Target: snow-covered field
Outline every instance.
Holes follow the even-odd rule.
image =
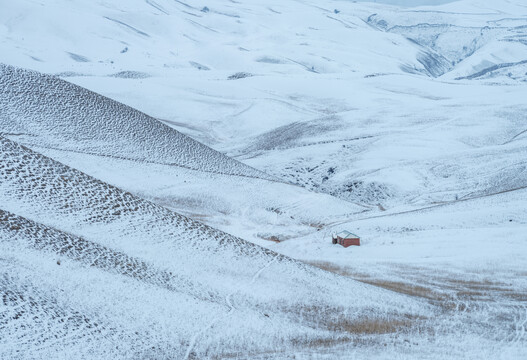
[[[0,0],[0,295],[0,358],[186,358],[407,359],[485,358],[524,359],[527,355],[527,8],[522,0],[396,1],[269,0],[196,2],[175,0],[55,1]],[[331,243],[331,234],[345,229],[361,235],[361,247],[344,248]]]

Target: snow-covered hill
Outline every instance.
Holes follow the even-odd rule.
[[[270,178],[264,174],[229,158],[199,143],[154,119],[138,111],[58,78],[0,64],[0,132],[25,144],[66,151],[105,156],[184,167],[195,170],[231,175]]]
[[[401,9],[397,11],[381,11],[372,15],[367,19],[369,23],[387,32],[400,34],[425,47],[431,49],[442,55],[450,66],[436,70],[436,75],[443,75],[447,79],[475,79],[508,78],[525,81],[527,53],[526,42],[527,31],[525,25],[527,15],[525,5],[518,1],[514,2],[503,1],[499,2],[475,1],[453,2],[438,9]]]
[[[0,97],[2,108],[0,115],[0,129],[4,136],[31,147],[55,159],[141,196],[191,215],[218,218],[217,224],[238,231],[250,221],[249,233],[240,233],[264,244],[270,236],[287,237],[291,234],[315,228],[332,216],[342,217],[354,212],[363,212],[366,208],[334,199],[329,196],[311,193],[236,161],[193,140],[147,115],[57,78],[0,64],[2,71]],[[288,230],[276,230],[277,216],[283,228]],[[276,193],[285,193],[278,198]],[[260,229],[253,233],[255,226]]]
[[[146,78],[184,69],[197,79],[202,78],[203,73],[221,71],[226,78],[237,73],[257,74],[263,69],[280,73],[337,73],[341,71],[361,71],[369,67],[371,71],[397,71],[401,62],[424,69],[415,58],[422,50],[408,41],[400,41],[400,37],[373,31],[359,15],[364,11],[360,5],[345,1],[328,1],[324,3],[295,1],[289,3],[273,0],[240,4],[224,1],[201,5],[182,1],[114,1],[110,3],[95,3],[81,0],[71,1],[60,0],[37,8],[29,1],[2,4],[4,10],[1,15],[3,41],[1,47],[5,62],[21,66],[66,75],[110,75],[115,78]],[[377,58],[375,62],[360,61],[373,57]],[[62,64],[70,64],[66,71]],[[55,41],[48,41],[50,35]],[[317,46],[317,52],[310,51]]]
[[[213,229],[124,192],[56,162],[7,139],[1,139],[0,185],[2,265],[7,269],[2,288],[5,297],[2,318],[3,356],[13,356],[18,352],[22,357],[90,356],[93,341],[103,344],[115,337],[123,337],[123,349],[117,344],[104,346],[105,356],[141,356],[151,351],[153,357],[176,356],[193,353],[201,356],[242,350],[253,352],[274,350],[297,343],[304,346],[316,340],[344,342],[349,336],[340,323],[358,324],[366,317],[389,320],[424,315],[425,305],[317,269]],[[205,336],[212,326],[227,326],[232,330]],[[344,304],[339,299],[361,295],[362,301]],[[70,345],[54,340],[71,331]],[[27,344],[21,349],[13,344]],[[42,321],[32,321],[36,317],[42,317]],[[90,330],[80,338],[80,333]]]
[[[0,358],[90,357],[97,358],[339,358],[524,359],[526,355],[526,219],[527,200],[526,43],[527,6],[520,0],[394,1],[294,0],[216,1],[209,3],[163,0],[97,2],[82,0],[45,2],[0,0],[0,119],[0,265],[4,274],[0,279]],[[346,249],[331,244],[331,233],[347,229],[361,235],[361,246]]]

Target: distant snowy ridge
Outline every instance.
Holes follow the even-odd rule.
[[[523,81],[527,80],[525,63],[527,58],[526,38],[527,34],[527,14],[519,1],[496,2],[469,1],[454,2],[437,8],[433,7],[410,9],[380,9],[379,13],[373,14],[367,18],[368,23],[384,31],[404,36],[434,53],[439,54],[445,66],[435,66],[435,76],[445,75],[447,79],[464,80],[499,77]],[[501,72],[497,71],[504,68],[508,70]]]

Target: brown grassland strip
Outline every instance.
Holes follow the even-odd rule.
[[[431,303],[438,306],[446,311],[450,310],[463,311],[468,311],[466,304],[460,303],[460,300],[472,302],[494,302],[498,298],[506,298],[510,300],[522,302],[527,301],[527,291],[522,291],[508,287],[505,283],[486,279],[482,280],[469,280],[461,279],[450,276],[439,276],[427,273],[421,269],[413,267],[408,267],[408,274],[412,274],[423,273],[422,278],[416,278],[413,276],[415,282],[409,282],[381,279],[375,279],[366,274],[355,273],[350,270],[332,263],[316,261],[307,263],[330,272],[343,276],[349,277],[361,282],[399,293],[415,297],[426,299]]]

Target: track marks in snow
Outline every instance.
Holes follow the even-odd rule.
[[[491,66],[476,73],[469,75],[470,76],[460,77],[459,77],[454,80],[471,80],[475,79],[480,78],[488,74],[501,69],[508,68],[525,64],[527,64],[527,60],[523,60],[523,61],[511,63],[503,63]]]
[[[131,30],[136,33],[142,36],[147,37],[148,37],[149,39],[150,35],[138,29],[123,22],[119,20],[114,19],[106,16],[104,16],[104,18],[115,23],[116,23],[129,30]]]
[[[169,12],[168,12],[160,5],[155,2],[156,1],[150,0],[145,0],[147,4],[158,10],[167,15],[169,15]]]
[[[197,27],[199,27],[207,30],[211,32],[218,33],[219,33],[218,31],[212,28],[195,21],[189,19],[185,19],[189,22]]]
[[[214,319],[206,326],[199,332],[194,335],[190,342],[186,353],[184,359],[187,360],[192,353],[192,351],[196,345],[197,340],[203,335],[217,323],[221,320],[233,313],[236,309],[232,303],[232,298],[235,294],[241,290],[241,288],[239,288],[234,291],[230,293],[225,297],[225,301],[229,309],[228,313]],[[270,261],[256,272],[247,286],[248,287],[255,283],[258,278],[261,274],[264,271],[277,261],[280,256],[281,255],[277,255]]]
[[[93,267],[115,274],[126,276],[139,281],[161,287],[173,292],[182,292],[190,294],[201,300],[208,301],[220,301],[219,296],[211,292],[194,280],[189,280],[171,272],[157,269],[152,265],[138,258],[131,257],[126,254],[88,240],[56,230],[0,209],[0,235],[6,235],[0,238],[0,249],[2,245],[12,248],[18,249],[22,252],[28,248],[36,249],[44,254],[52,254],[79,262],[86,266]]]
[[[353,26],[342,20],[335,18],[331,16],[327,15],[327,19],[328,18],[332,20],[336,21],[342,24],[346,28],[351,29],[355,29],[357,27],[356,24],[352,24],[355,26]]]
[[[521,308],[520,306],[520,312],[517,319],[515,326],[515,335],[512,341],[512,343],[517,344],[521,343],[525,339],[527,320],[527,306],[523,304]]]
[[[90,61],[87,57],[77,54],[69,52],[66,53],[70,56],[70,58],[77,62],[82,62],[80,63],[86,62],[90,62]]]
[[[113,331],[101,321],[68,306],[61,301],[59,292],[43,291],[34,281],[20,274],[26,269],[20,269],[5,260],[0,259],[0,319],[0,358],[21,358],[47,358],[43,355],[48,352],[57,354],[59,348],[71,345],[83,339],[89,339],[85,344],[95,343],[102,344],[103,337]]]
[[[512,142],[522,135],[526,133],[527,133],[527,129],[525,130],[524,130],[520,132],[514,136],[509,140],[501,144],[501,145],[505,145],[510,143]]]
[[[394,216],[412,213],[415,213],[428,210],[464,202],[495,196],[503,194],[527,189],[527,186],[523,186],[521,187],[499,191],[494,193],[475,196],[468,198],[449,201],[425,207],[416,209],[409,210],[405,211],[374,216],[358,219],[352,221],[357,221]],[[337,226],[346,223],[352,220],[348,219],[347,220],[341,221],[335,223],[329,224],[332,226]]]

